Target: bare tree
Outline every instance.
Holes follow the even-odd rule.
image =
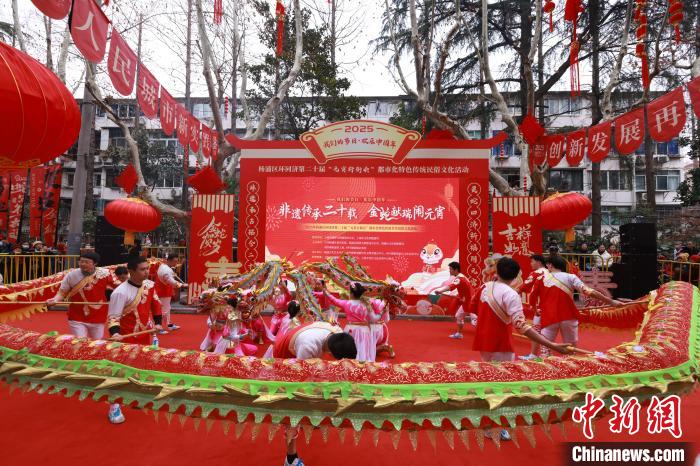
[[[19,15],[18,0],[12,0],[13,23],[14,25],[14,34],[13,39],[17,39],[19,47],[22,52],[27,53],[27,49],[24,37],[21,26]]]

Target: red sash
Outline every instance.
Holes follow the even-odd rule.
[[[297,355],[293,353],[293,349],[291,344],[294,336],[299,332],[306,327],[312,324],[308,324],[297,327],[293,329],[289,329],[284,335],[281,335],[281,338],[277,338],[274,344],[273,349],[273,356],[276,358],[293,358]]]

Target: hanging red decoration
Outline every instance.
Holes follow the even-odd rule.
[[[284,34],[285,8],[281,0],[277,0],[276,5],[277,34],[276,52],[278,57],[282,55],[283,50]]]
[[[545,144],[542,142],[532,145],[531,156],[531,161],[536,165],[542,165],[546,160],[546,151]]]
[[[148,232],[153,230],[161,224],[162,216],[158,210],[146,202],[138,198],[129,197],[131,198],[119,199],[109,202],[104,210],[104,216],[111,225],[126,231],[124,244],[133,244],[134,232]]]
[[[137,184],[138,179],[136,171],[132,164],[128,164],[126,167],[115,180],[117,185],[123,189],[127,194],[131,194],[135,188]]]
[[[683,20],[684,17],[682,0],[669,0],[669,23],[674,27],[676,43],[680,43],[681,36],[680,33],[680,24]]]
[[[223,0],[214,0],[214,23],[216,24],[220,24],[222,20],[223,14]]]
[[[544,134],[545,130],[543,126],[539,122],[532,114],[528,113],[523,119],[519,127],[520,132],[526,142],[530,145],[532,145],[536,143],[540,137]]]
[[[570,167],[578,167],[584,156],[586,141],[586,129],[581,129],[576,131],[572,132],[567,135],[566,160]]]
[[[700,75],[689,82],[688,82],[687,87],[690,97],[692,106],[696,117],[700,118]]]
[[[80,127],[80,112],[74,98],[59,78],[44,66],[28,55],[0,41],[0,107],[5,116],[0,127],[0,168],[7,169],[37,166],[62,154],[76,141]]]
[[[65,18],[69,13],[71,5],[71,0],[32,0],[32,3],[43,13],[50,18],[58,20]]]
[[[640,147],[643,142],[645,137],[644,118],[644,108],[642,107],[626,113],[615,119],[615,145],[619,154],[623,155],[630,154]]]
[[[551,0],[547,0],[544,5],[543,10],[544,12],[549,14],[549,27],[550,33],[554,31],[553,22],[553,12],[555,8],[555,3]]]
[[[637,43],[635,49],[635,55],[641,59],[642,71],[642,82],[645,89],[649,88],[650,81],[649,74],[648,57],[646,53],[646,48],[645,41],[647,33],[647,25],[648,21],[645,12],[646,0],[636,0],[636,4],[634,14],[634,18],[637,23],[636,35]]]
[[[572,31],[570,49],[570,74],[571,96],[574,97],[580,96],[580,82],[579,59],[580,43],[577,36],[577,23],[579,14],[584,11],[583,6],[580,0],[566,0],[565,6],[564,19],[572,23]]]
[[[98,63],[102,61],[106,50],[107,34],[110,22],[101,9],[93,0],[74,0],[71,14],[69,18],[70,31],[75,45],[80,51],[86,59],[94,63]]]
[[[196,190],[200,194],[216,194],[225,188],[225,184],[210,165],[208,165],[193,175],[188,177],[187,184]]]
[[[229,100],[228,96],[224,96],[224,116],[226,117],[228,116],[229,108]]]
[[[680,133],[684,126],[686,121],[686,112],[682,86],[672,91],[659,97],[651,102],[647,106],[647,124],[650,136],[656,141],[661,142],[667,142],[673,139]]]
[[[539,218],[542,229],[547,230],[567,230],[566,237],[567,242],[573,240],[573,227],[584,221],[592,213],[592,202],[588,197],[582,194],[573,192],[556,193],[541,202]]]
[[[608,121],[591,127],[588,131],[588,158],[593,162],[600,162],[607,157],[611,149],[611,134],[612,122]]]
[[[545,146],[545,151],[547,164],[552,168],[557,166],[563,158],[564,154],[565,134],[555,134],[553,135],[549,135],[543,138]]]

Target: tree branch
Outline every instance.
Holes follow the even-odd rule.
[[[604,90],[601,102],[601,108],[603,117],[603,121],[609,121],[612,117],[613,112],[611,99],[613,91],[619,83],[619,77],[624,58],[627,53],[627,48],[632,15],[632,2],[628,2],[625,19],[625,23],[623,31],[619,50],[610,76],[610,80]]]

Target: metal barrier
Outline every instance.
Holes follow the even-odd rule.
[[[45,277],[78,266],[79,255],[55,255],[33,254],[0,254],[0,260],[3,279],[5,284],[10,284]]]
[[[567,253],[562,253],[560,254],[569,264],[576,265],[580,271],[589,271],[596,270],[607,271],[610,266],[614,263],[620,262],[622,256],[613,256],[607,260],[603,260],[600,256],[593,254]]]
[[[681,281],[688,282],[696,286],[700,286],[700,263],[690,262],[684,262],[668,260],[658,260],[660,277],[659,275],[659,282],[662,284],[671,281]]]
[[[168,254],[175,253],[179,254],[180,258],[184,259],[187,255],[189,247],[185,246],[144,246],[143,249],[150,257],[162,258],[166,258]]]

